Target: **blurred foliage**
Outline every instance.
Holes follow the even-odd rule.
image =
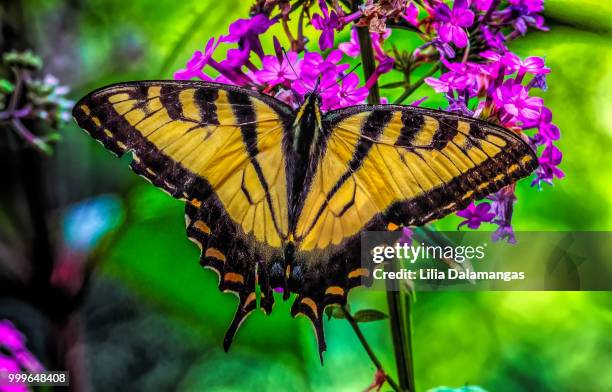
[[[323,368],[319,363],[311,327],[305,319],[292,320],[289,315],[290,303],[278,298],[271,317],[255,312],[240,330],[229,354],[222,353],[221,341],[238,300],[217,290],[217,275],[198,266],[198,249],[185,238],[182,204],[155,189],[128,169],[127,159],[117,160],[73,125],[64,131],[65,139],[53,161],[53,170],[61,174],[56,185],[59,199],[64,204],[109,192],[121,195],[131,213],[126,226],[102,266],[103,276],[126,284],[143,312],[155,312],[181,337],[176,345],[168,343],[176,336],[145,320],[128,328],[119,317],[96,329],[108,343],[113,329],[127,340],[149,339],[191,353],[190,361],[181,360],[179,371],[162,349],[157,353],[182,390],[230,391],[234,390],[361,391],[371,382],[375,371],[346,321],[337,317],[325,322],[328,347]],[[612,386],[611,293],[478,292],[474,293],[419,293],[413,307],[415,374],[419,391],[439,386],[479,385],[490,391],[536,390],[541,391],[605,391]],[[550,33],[534,32],[514,43],[512,49],[521,55],[544,55],[552,71],[544,98],[562,132],[563,168],[568,178],[540,192],[529,187],[529,180],[519,183],[514,227],[519,230],[612,230],[610,151],[612,147],[612,25],[612,4],[591,0],[552,0],[545,2]],[[107,83],[138,79],[171,78],[172,72],[184,64],[194,50],[201,49],[210,36],[226,33],[230,21],[248,15],[249,2],[82,0],[28,0],[25,7],[31,38],[51,72],[73,88],[73,99]],[[363,331],[387,369],[394,369],[389,328],[385,321],[362,323]],[[110,374],[103,363],[113,364],[119,357],[98,344],[88,345],[93,380],[99,382],[134,369],[115,365]],[[387,309],[384,293],[356,289],[351,296],[351,309]],[[411,33],[400,31],[390,39],[399,47],[417,44]],[[115,299],[93,290],[94,301],[110,306]],[[453,229],[460,219],[449,217],[436,224],[438,228]],[[436,95],[426,85],[414,94],[414,98]],[[425,106],[436,107],[443,101],[436,97],[426,101]],[[383,82],[395,81],[390,75]],[[117,349],[126,341],[118,340]]]

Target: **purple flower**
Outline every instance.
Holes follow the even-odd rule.
[[[514,7],[523,9],[527,12],[532,13],[538,13],[544,10],[544,0],[508,0],[509,4]]]
[[[9,373],[14,373],[21,372],[22,370],[17,362],[13,358],[3,355],[0,351],[0,373],[6,372]],[[0,391],[5,392],[29,392],[30,390],[27,386],[18,384],[10,386],[8,386],[4,385],[0,385]]]
[[[550,69],[545,66],[545,62],[543,58],[534,56],[530,56],[523,60],[519,59],[518,66],[518,71],[519,73],[523,72],[528,73],[534,75],[542,74],[546,74],[550,73]]]
[[[426,96],[425,96],[409,104],[409,106],[413,106],[418,107],[426,100],[430,97]],[[381,99],[381,104],[382,102],[382,97]]]
[[[543,91],[547,91],[548,87],[547,85],[546,74],[539,74],[534,76],[527,86],[528,89],[535,88],[541,89]]]
[[[488,202],[484,202],[476,205],[472,202],[466,209],[459,211],[456,215],[466,219],[466,220],[459,224],[458,228],[462,226],[467,225],[471,229],[476,229],[480,227],[481,223],[486,222],[490,222],[495,216],[495,214],[490,212],[491,206]]]
[[[376,61],[381,62],[386,60],[391,59],[393,65],[393,58],[387,55],[383,48],[383,44],[386,39],[391,35],[392,29],[387,28],[383,34],[375,33],[377,32],[372,32],[371,35],[372,44],[374,51]]]
[[[516,244],[516,240],[512,225],[500,225],[496,231],[492,234],[492,240],[495,242],[501,240],[505,240],[509,243],[512,244]]]
[[[464,90],[468,93],[468,97],[475,97],[481,93],[486,94],[492,81],[492,75],[488,66],[486,65],[470,62],[451,63],[442,58],[441,61],[445,67],[455,74],[455,79],[463,85],[456,88],[459,90]]]
[[[488,50],[480,53],[480,56],[488,60],[495,62],[500,62],[503,56],[503,54],[498,53],[494,51]]]
[[[509,0],[509,7],[501,11],[495,12],[495,18],[513,26],[515,30],[513,37],[526,34],[528,27],[532,26],[543,31],[547,31],[548,29],[544,24],[544,18],[536,13],[543,11],[543,0]]]
[[[269,27],[278,21],[274,19],[270,20],[265,14],[257,14],[249,19],[239,19],[231,24],[229,27],[229,34],[220,38],[221,42],[237,42],[241,48],[246,45],[260,57],[263,57],[263,49],[258,35],[265,33]]]
[[[438,31],[440,38],[445,42],[453,42],[457,47],[462,48],[466,46],[468,42],[468,36],[464,29],[472,25],[474,21],[474,13],[469,9],[467,0],[455,0],[452,11],[446,4],[442,3],[438,4],[435,8],[435,15],[438,22],[439,22]]]
[[[407,245],[411,245],[413,241],[413,231],[408,227],[403,227],[402,229],[402,233],[398,241],[399,244],[402,245],[406,244]]]
[[[455,52],[451,45],[444,41],[439,38],[435,38],[421,46],[419,49],[424,49],[430,46],[434,46],[439,52],[441,57],[446,58],[455,58]]]
[[[488,196],[487,199],[492,201],[492,211],[495,215],[495,223],[505,222],[508,226],[510,224],[512,216],[514,202],[516,201],[516,197],[514,193],[514,186],[506,186],[499,190],[499,191]]]
[[[449,105],[446,108],[447,111],[457,113],[470,117],[474,116],[474,112],[467,107],[465,99],[463,97],[455,98],[453,96],[447,95],[447,100],[449,101]]]
[[[358,87],[360,82],[359,78],[355,73],[351,73],[343,79],[342,84],[338,90],[337,94],[338,100],[335,108],[350,106],[362,103],[364,102],[368,95],[368,89],[365,87]]]
[[[320,0],[319,5],[323,16],[318,14],[314,14],[311,21],[314,28],[322,31],[322,32],[319,38],[319,46],[321,50],[331,49],[334,45],[334,30],[339,29],[343,26],[337,13],[333,11],[330,13],[324,0]]]
[[[185,69],[181,69],[174,73],[174,79],[181,80],[188,80],[194,77],[196,77],[206,81],[211,81],[211,78],[203,72],[203,68],[207,65],[219,43],[218,41],[215,45],[215,40],[213,36],[207,43],[204,52],[198,51],[194,52],[193,56],[187,63]]]
[[[375,73],[378,77],[379,76],[392,70],[395,62],[393,57],[386,57],[382,59],[381,59],[376,69],[375,68]]]
[[[502,86],[495,91],[493,98],[497,106],[501,108],[510,115],[526,122],[537,120],[539,118],[541,109],[543,106],[543,99],[539,97],[530,97],[526,88],[510,79],[504,82]]]
[[[26,349],[15,353],[14,354],[15,358],[22,368],[28,369],[28,371],[35,372],[39,372],[44,370],[44,368],[38,360],[31,352]]]
[[[210,65],[221,74],[222,78],[217,78],[216,81],[221,83],[221,80],[225,80],[227,84],[233,84],[241,86],[249,85],[253,83],[252,79],[246,74],[242,71],[240,66],[236,66],[240,61],[234,61],[231,59],[227,59],[218,63],[213,60],[210,61]]]
[[[295,109],[299,107],[300,102],[299,102],[297,94],[294,91],[290,89],[283,89],[282,87],[274,97],[286,103]]]
[[[343,42],[338,45],[338,49],[348,56],[353,58],[357,57],[361,54],[359,41],[358,36],[357,28],[353,27],[351,30],[351,37],[349,42]]]
[[[513,209],[516,198],[514,191],[514,186],[510,185],[503,188],[497,192],[488,196],[487,199],[492,200],[492,210],[496,217],[491,221],[499,226],[492,236],[493,241],[497,241],[501,239],[505,239],[510,243],[516,243],[512,223]]]
[[[276,56],[268,55],[264,56],[262,62],[262,69],[255,72],[256,77],[259,82],[263,84],[267,83],[270,86],[275,86],[281,84],[286,84],[286,82],[292,81],[297,79],[296,72],[299,72],[300,66],[297,53],[293,52],[288,52],[286,57],[283,56],[281,62]]]
[[[537,184],[540,188],[542,181],[551,185],[554,178],[564,178],[565,175],[563,171],[557,167],[562,162],[562,154],[560,150],[552,144],[548,144],[539,158],[539,163],[540,165],[536,171],[536,177],[531,185],[533,186]]]
[[[233,69],[238,69],[240,68],[249,62],[250,52],[250,45],[246,42],[243,48],[238,48],[228,49],[226,56],[226,60],[222,63]]]
[[[0,320],[0,346],[3,350],[0,353],[0,371],[4,370],[11,371],[19,371],[22,369],[32,372],[44,371],[44,367],[28,349],[25,344],[25,338],[17,328],[9,320]],[[11,356],[2,355],[2,352],[5,352]]]
[[[559,139],[560,137],[560,132],[558,127],[552,123],[552,114],[551,110],[546,107],[542,107],[541,115],[539,120],[538,127],[538,131],[532,139],[536,145],[540,145],[549,144]]]
[[[339,101],[338,94],[339,88],[336,77],[337,74],[327,72],[320,75],[321,77],[319,85],[319,91],[322,100],[321,107],[321,111],[327,111],[337,107]],[[314,91],[315,86],[318,78],[308,77],[304,77],[305,73],[302,72],[301,78],[296,80],[292,85],[292,89],[301,96],[303,96],[307,93]]]
[[[492,5],[493,1],[494,0],[474,0],[473,3],[474,5],[476,10],[481,11],[488,11]]]
[[[508,50],[505,44],[506,39],[504,35],[501,31],[493,32],[489,26],[485,25],[481,25],[480,28],[482,32],[485,43],[490,47],[502,53],[506,52]]]
[[[375,58],[378,62],[381,62],[391,58],[385,52],[382,46],[384,42],[391,34],[391,29],[386,29],[384,34],[373,32],[371,34],[372,45],[374,50]],[[349,42],[340,43],[337,48],[348,56],[353,58],[358,57],[361,53],[358,35],[357,28],[353,27],[351,31],[351,38]]]
[[[435,91],[440,93],[442,92],[446,93],[451,92],[454,90],[462,90],[466,88],[468,84],[469,80],[466,76],[451,71],[443,74],[439,78],[429,77],[425,78],[425,83],[432,87]]]
[[[534,56],[528,57],[524,60],[512,52],[506,52],[501,58],[501,62],[513,72],[517,72],[517,76],[516,80],[520,83],[526,73],[534,75],[550,74],[550,69],[545,66],[545,62],[543,58]]]
[[[21,333],[10,321],[6,320],[0,320],[0,346],[1,346],[11,351],[19,351],[25,349],[25,338]]]
[[[341,74],[350,67],[350,64],[338,64],[342,58],[343,54],[340,50],[331,50],[325,59],[319,52],[305,52],[303,60],[301,77],[305,79],[309,79],[308,82],[313,84],[320,75],[324,78],[333,75],[334,80],[337,74]],[[321,82],[321,86],[325,86],[327,85]]]
[[[419,10],[417,6],[415,5],[413,1],[410,1],[407,6],[402,17],[405,21],[416,27],[417,25],[418,27],[418,18]]]

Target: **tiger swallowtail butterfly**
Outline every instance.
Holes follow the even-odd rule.
[[[530,174],[538,165],[533,149],[514,132],[480,120],[441,111],[401,105],[359,105],[321,113],[319,94],[311,92],[297,110],[270,96],[236,86],[196,81],[137,81],[108,86],[92,92],[75,105],[73,114],[80,127],[118,156],[132,152],[131,168],[161,189],[186,202],[187,236],[201,248],[201,264],[219,273],[219,290],[236,293],[240,304],[223,341],[227,351],[241,323],[258,305],[256,287],[260,290],[259,306],[267,315],[272,311],[275,288],[282,288],[285,300],[293,293],[297,294],[290,313],[306,315],[315,327],[320,355],[326,349],[322,324],[325,306],[346,304],[348,291],[368,280],[372,271],[360,263],[360,233],[366,231],[397,230],[404,226],[421,225],[454,212],[483,197]]]

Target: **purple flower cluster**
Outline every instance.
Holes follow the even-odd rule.
[[[0,320],[0,373],[5,372],[21,372],[25,371],[32,372],[39,372],[45,369],[38,360],[27,348],[25,344],[25,338],[17,328],[9,320]],[[0,385],[0,392],[7,391],[24,392],[30,390],[25,386],[4,386]]]
[[[543,0],[512,0],[500,8],[501,2],[492,0],[456,0],[452,7],[437,1],[435,6],[425,8],[429,15],[422,23],[427,24],[430,41],[420,48],[436,47],[442,71],[438,77],[427,77],[424,81],[437,92],[444,94],[448,102],[448,110],[498,123],[529,139],[534,148],[539,150],[539,166],[532,184],[540,188],[543,182],[551,184],[554,178],[563,178],[564,174],[558,167],[562,159],[562,153],[554,144],[560,137],[559,129],[552,123],[552,112],[544,106],[543,98],[533,94],[537,90],[546,90],[546,76],[550,71],[542,57],[521,58],[506,47],[506,43],[525,34],[529,27],[546,30],[539,12],[543,10]],[[504,238],[512,242],[514,238],[511,225],[512,209],[515,199],[513,185],[491,196],[493,215],[489,212],[488,203],[472,205],[457,214],[466,220],[459,226],[466,225],[470,228],[478,228],[482,222],[492,222],[499,226],[494,238]],[[461,59],[456,55],[462,51]]]
[[[317,51],[283,51],[277,38],[273,37],[275,53],[264,53],[261,37],[272,25],[279,22],[280,18],[271,18],[263,14],[258,14],[249,19],[240,19],[229,25],[229,35],[222,36],[217,40],[210,38],[203,52],[196,51],[185,67],[174,74],[175,79],[187,79],[196,78],[207,81],[213,81],[252,88],[275,97],[294,107],[299,106],[305,94],[313,90],[318,81],[322,102],[322,110],[326,111],[365,102],[369,89],[383,73],[389,72],[393,66],[393,59],[385,55],[381,45],[388,35],[379,37],[375,32],[372,37],[377,44],[377,57],[379,64],[374,74],[363,84],[356,73],[348,71],[350,64],[342,62],[343,52],[352,57],[359,55],[359,48],[356,36],[342,50],[334,49],[325,54]],[[360,13],[345,15],[340,8],[330,11],[324,1],[319,1],[320,14],[313,14],[311,22],[313,27],[321,32],[319,44],[322,51],[333,47],[334,33],[359,17]],[[226,59],[218,61],[213,58],[214,53],[220,44],[238,44],[227,51]],[[208,75],[207,67],[219,73],[215,79]]]
[[[507,43],[524,35],[531,29],[547,31],[542,15],[544,0],[420,0],[367,0],[356,11],[344,9],[339,1],[296,2],[293,6],[297,12],[301,7],[297,38],[291,32],[289,15],[293,10],[287,1],[266,0],[249,19],[240,19],[230,24],[228,34],[217,39],[210,38],[203,52],[196,51],[183,69],[175,73],[176,80],[196,78],[243,86],[274,96],[295,108],[301,103],[305,94],[319,84],[323,111],[364,103],[372,87],[382,75],[396,68],[406,76],[422,65],[433,64],[440,74],[421,80],[448,100],[447,110],[497,123],[516,132],[539,151],[539,164],[532,185],[552,184],[553,180],[563,178],[564,174],[558,167],[562,160],[562,154],[555,144],[560,138],[559,128],[552,123],[552,114],[536,91],[546,91],[546,76],[550,71],[542,57],[520,57],[508,50]],[[514,237],[511,221],[515,196],[512,184],[491,196],[489,201],[473,204],[457,214],[466,220],[459,225],[475,229],[485,221],[499,226],[494,238],[502,238],[512,242]],[[376,67],[374,73],[363,82],[344,60],[344,56],[355,58],[362,54],[357,28],[369,28]],[[396,26],[417,31],[424,42],[407,56],[394,49],[393,56],[384,50],[384,44]],[[279,39],[265,35],[270,27],[280,23],[290,44],[288,52],[282,51]],[[309,44],[303,33],[303,19],[307,19],[318,40]],[[223,60],[215,60],[213,56],[220,44],[232,44]],[[336,43],[337,33],[351,28],[350,41]],[[262,39],[273,39],[275,53],[264,53]],[[275,5],[280,13],[272,17]],[[209,75],[211,70],[218,74],[214,78]],[[406,86],[412,85],[408,76]],[[416,100],[420,104],[427,97]],[[396,82],[389,85],[402,86]]]

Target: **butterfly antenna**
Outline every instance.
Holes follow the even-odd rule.
[[[339,85],[342,80],[343,80],[352,73],[356,70],[361,66],[361,63],[358,63],[357,65],[353,67],[350,71],[344,74],[341,78],[337,80],[333,83],[323,89],[322,92],[323,92],[332,87],[335,85]]]
[[[317,79],[313,88],[313,92],[317,93],[318,91],[321,80],[321,75],[319,75]]]
[[[283,48],[281,48],[282,51],[285,58],[286,59],[289,66],[295,75],[297,79],[301,79],[300,77],[294,68],[291,62],[285,49]]]

